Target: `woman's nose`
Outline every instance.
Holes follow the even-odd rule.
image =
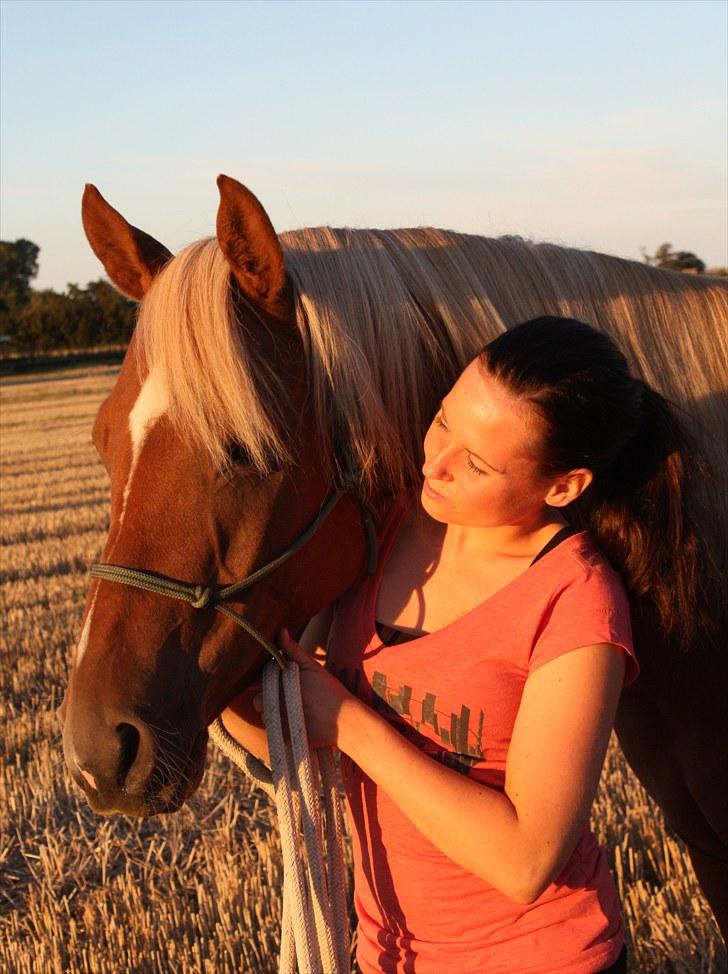
[[[450,472],[448,458],[445,451],[443,451],[427,459],[426,459],[422,469],[423,475],[429,479],[442,480],[451,480],[452,476]]]

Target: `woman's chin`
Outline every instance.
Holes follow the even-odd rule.
[[[447,507],[445,498],[440,495],[434,496],[429,493],[426,480],[421,490],[420,497],[420,502],[424,511],[434,519],[443,522],[447,522]]]

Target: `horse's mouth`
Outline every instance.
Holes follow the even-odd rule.
[[[203,729],[194,740],[187,757],[182,763],[158,759],[141,793],[128,792],[123,786],[110,795],[99,791],[80,769],[71,769],[71,777],[85,795],[92,809],[98,814],[105,815],[125,814],[137,817],[149,817],[178,811],[199,787],[204,773],[207,742],[207,730]],[[174,774],[169,770],[174,767]]]
[[[146,816],[170,813],[179,810],[199,786],[204,773],[208,736],[206,727],[195,737],[185,762],[171,778],[165,772],[164,765],[158,761],[154,768],[144,791],[144,809],[142,813]]]

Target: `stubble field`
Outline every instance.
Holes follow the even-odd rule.
[[[55,710],[62,700],[69,661],[80,627],[88,565],[99,555],[108,523],[106,474],[90,443],[90,429],[97,406],[114,384],[115,366],[3,379],[0,391],[3,622],[0,763],[0,970],[15,974],[122,974],[265,974],[276,970],[282,875],[275,817],[265,796],[251,790],[238,771],[211,747],[205,777],[197,796],[178,814],[154,819],[101,818],[93,814],[65,771]],[[614,741],[609,752],[593,814],[594,829],[607,851],[623,905],[632,968],[634,974],[711,974],[728,970],[726,954],[710,912],[698,889],[686,852],[629,771]]]

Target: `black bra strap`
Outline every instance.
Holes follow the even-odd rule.
[[[565,526],[546,543],[534,558],[531,563],[532,566],[545,555],[563,541],[575,534],[580,530],[572,526]]]
[[[395,645],[416,639],[428,634],[425,632],[410,632],[381,623],[379,620],[375,620],[375,625],[377,634],[383,645],[390,646]]]

